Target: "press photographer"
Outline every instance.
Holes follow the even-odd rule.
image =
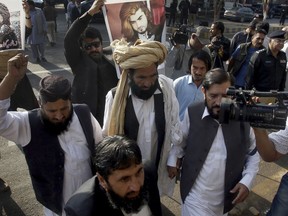
[[[223,35],[225,28],[224,23],[219,21],[212,23],[210,30],[210,36],[211,42],[206,46],[210,49],[212,57],[212,68],[220,68],[225,69],[225,61],[229,60],[230,55],[229,51],[230,47],[230,40]]]
[[[210,50],[205,45],[210,42],[209,37],[209,31],[206,27],[200,26],[195,29],[189,29],[186,25],[182,25],[182,26],[175,30],[172,34],[170,38],[170,43],[171,41],[172,46],[171,50],[170,50],[166,59],[166,66],[174,69],[173,70],[171,77],[174,80],[179,77],[186,75],[188,71],[188,63],[190,56],[198,51],[203,50],[207,52],[211,56]]]
[[[246,90],[231,88],[227,89],[227,96],[231,96],[231,98],[223,98],[221,102],[221,106],[219,120],[220,123],[229,123],[230,120],[239,121],[249,122],[252,127],[271,129],[285,129],[286,125],[286,121],[288,113],[287,107],[284,103],[288,98],[288,92],[279,92],[275,91],[267,92],[262,92],[251,90]],[[272,97],[276,99],[277,103],[270,105],[263,104],[254,102],[253,97]]]

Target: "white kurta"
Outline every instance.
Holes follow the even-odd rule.
[[[182,216],[218,216],[223,215],[224,203],[225,168],[226,164],[227,153],[221,125],[219,124],[218,130],[208,154],[206,159],[194,184],[182,205]],[[256,152],[253,156],[248,154],[255,149],[256,146],[254,133],[251,127],[250,134],[250,145],[248,149],[247,148],[246,162],[240,182],[245,185],[249,190],[251,188],[255,177],[259,169],[260,156]],[[186,110],[182,126],[183,130],[183,138],[187,137],[190,125],[188,111]],[[209,115],[207,108],[205,108],[202,119],[208,115]]]
[[[159,83],[163,93],[165,120],[165,139],[162,148],[158,170],[158,185],[160,196],[165,195],[172,196],[175,184],[175,179],[168,178],[167,165],[176,167],[177,155],[181,150],[182,133],[180,129],[179,110],[178,102],[173,87],[173,80],[163,75],[159,75]],[[157,148],[157,141],[158,137],[155,122],[154,100],[154,96],[145,101],[133,96],[130,91],[130,96],[132,96],[132,100],[136,115],[139,122],[139,125],[137,141],[143,155],[143,159],[151,159],[156,158]],[[105,108],[103,126],[103,134],[105,137],[108,133],[109,124],[111,116],[111,112],[113,101],[112,91],[109,91],[106,96]],[[160,93],[159,89],[155,93],[156,94]]]
[[[63,208],[64,205],[75,191],[87,180],[92,177],[91,169],[90,152],[86,138],[77,116],[74,111],[72,120],[67,131],[59,135],[58,136],[58,140],[65,154],[64,172],[63,191]],[[10,105],[10,100],[8,99],[0,101],[0,135],[7,139],[12,141],[24,147],[31,141],[31,130],[29,121],[28,112],[7,112],[7,110]],[[91,118],[95,143],[99,142],[103,139],[100,125],[91,113]],[[46,208],[45,207],[44,212],[46,216],[53,216],[57,215]],[[64,209],[62,216],[65,215]]]

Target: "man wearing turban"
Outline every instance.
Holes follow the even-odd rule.
[[[158,41],[145,41],[137,40],[133,46],[128,46],[127,42],[123,40],[115,40],[110,44],[114,48],[113,57],[114,61],[119,65],[122,70],[121,78],[116,88],[110,90],[106,96],[106,101],[104,118],[103,133],[105,135],[123,134],[137,141],[142,153],[144,162],[153,163],[158,170],[158,186],[160,195],[172,195],[177,171],[177,155],[179,146],[182,140],[182,133],[180,129],[179,108],[173,87],[173,81],[163,75],[159,75],[156,67],[165,60],[167,53],[166,47]]]

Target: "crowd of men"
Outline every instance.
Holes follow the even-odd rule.
[[[100,12],[105,0],[95,0],[89,9],[69,24],[64,40],[65,56],[74,76],[72,84],[64,76],[48,75],[40,80],[38,102],[40,107],[22,112],[9,112],[10,101],[18,84],[26,76],[28,56],[21,53],[8,60],[7,65],[8,70],[0,85],[0,135],[5,138],[14,142],[23,149],[37,200],[44,206],[44,216],[68,215],[91,216],[101,212],[111,215],[132,216],[149,215],[162,216],[160,196],[173,196],[176,178],[180,177],[181,216],[189,216],[226,215],[236,205],[244,201],[248,196],[259,168],[260,156],[267,161],[274,161],[288,153],[288,126],[283,130],[269,134],[265,129],[251,127],[248,122],[232,121],[224,125],[220,121],[221,100],[228,97],[226,92],[229,87],[261,91],[281,91],[285,90],[287,55],[283,50],[287,31],[281,30],[269,32],[269,23],[253,20],[245,30],[237,33],[231,40],[224,35],[225,25],[220,21],[212,22],[210,29],[201,25],[190,32],[187,42],[183,43],[174,42],[169,51],[162,41],[145,39],[140,35],[149,30],[141,24],[141,31],[133,35],[133,44],[124,33],[123,38],[112,41],[111,46],[112,50],[104,50],[101,32],[94,27],[88,25],[94,15]],[[267,215],[288,215],[288,199],[287,174],[285,174]],[[131,3],[135,8],[125,22],[131,25],[132,31],[137,31],[138,20],[131,19],[140,15],[142,20],[147,10]],[[158,72],[159,68],[164,63],[173,69],[172,78]],[[23,7],[29,20],[29,4],[23,0]],[[5,191],[6,183],[2,180],[0,191]],[[121,68],[121,76],[117,76],[116,67]],[[269,44],[264,45],[265,37]],[[33,29],[33,23],[28,26]]]

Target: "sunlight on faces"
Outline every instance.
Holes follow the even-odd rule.
[[[108,183],[102,177],[98,175],[99,180],[101,184],[106,191],[111,204],[119,208],[123,208],[127,213],[138,212],[140,208],[143,204],[146,199],[145,194],[143,190],[144,180],[144,171],[143,164],[135,164],[127,168],[118,170],[114,170],[108,178]]]
[[[151,65],[145,68],[137,69],[135,69],[134,73],[132,76],[129,72],[129,84],[131,88],[132,93],[136,95],[138,97],[144,100],[148,99],[153,95],[156,90],[158,86],[158,76],[157,65],[153,63]]]
[[[226,93],[227,87],[228,89],[231,85],[232,84],[228,81],[221,84],[215,84],[211,85],[209,89],[207,90],[206,91],[203,87],[202,89],[205,99],[205,103],[207,107],[209,113],[213,118],[217,119],[219,118],[220,108],[221,101],[222,97],[227,97]]]
[[[60,99],[54,102],[48,102],[44,104],[40,104],[41,108],[41,111],[44,123],[47,128],[58,135],[59,134],[66,130],[71,121],[73,112],[72,111],[72,105],[70,100],[66,100]]]
[[[209,32],[211,37],[213,37],[217,35],[218,33],[219,35],[220,30],[218,30],[214,24],[212,24],[210,29]]]
[[[135,14],[130,16],[129,21],[132,26],[134,30],[141,34],[145,33],[147,29],[148,23],[147,17],[146,16],[144,12],[140,9],[138,9]]]
[[[207,69],[205,63],[203,61],[196,58],[194,58],[192,59],[191,72],[193,79],[194,82],[200,82],[198,81],[202,82],[205,77],[205,75],[207,71]]]
[[[271,50],[276,51],[280,51],[284,46],[285,39],[275,38],[271,39],[270,38],[270,42],[269,45]]]
[[[261,33],[258,33],[254,34],[251,40],[253,46],[257,48],[261,47],[263,44],[265,38],[265,34]]]

